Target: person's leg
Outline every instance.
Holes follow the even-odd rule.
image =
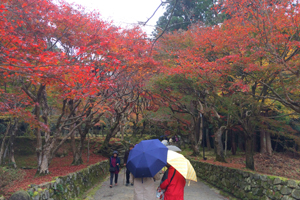
[[[134,183],[134,177],[132,173],[130,173],[130,180],[132,186]]]
[[[118,179],[118,174],[115,174],[115,185],[117,185]]]
[[[110,187],[112,187],[113,181],[114,172],[110,172]]]
[[[130,170],[129,172],[128,168],[126,168],[126,185],[130,184],[129,183],[130,175]]]

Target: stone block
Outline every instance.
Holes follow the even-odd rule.
[[[31,199],[33,200],[39,200],[40,199],[40,195],[38,194]]]
[[[263,196],[262,196],[261,200],[270,200],[270,198],[265,195]]]
[[[280,191],[282,187],[281,185],[276,185],[272,188],[276,191]]]
[[[273,182],[274,185],[282,184],[280,183],[282,182],[280,178],[275,178]]]
[[[242,174],[244,178],[248,178],[250,176],[248,172],[243,172]]]
[[[296,199],[300,199],[300,190],[296,189],[292,190],[292,197],[294,197]]]
[[[297,187],[297,183],[293,180],[288,180],[287,182],[287,186],[291,188],[296,188]]]
[[[269,178],[267,178],[267,182],[270,186],[271,185],[273,184],[273,180]]]
[[[262,187],[266,189],[269,187],[268,183],[263,181],[262,180],[261,185]]]
[[[42,198],[45,199],[49,199],[50,197],[50,195],[49,190],[45,190],[42,195]]]
[[[264,188],[262,193],[263,193],[265,196],[267,192],[266,188],[265,190]]]
[[[260,180],[265,181],[267,181],[267,176],[265,175],[259,175],[260,179]]]
[[[274,191],[272,190],[267,190],[266,192],[266,196],[270,198],[270,199],[274,199]]]
[[[251,185],[246,185],[248,186],[245,186],[244,190],[247,192],[251,191]]]
[[[58,184],[62,183],[61,182],[61,179],[59,178],[58,178],[54,181]]]
[[[287,195],[285,195],[280,199],[283,200],[295,200],[295,199]]]
[[[245,180],[247,183],[251,183],[251,178],[249,177],[247,178],[245,178]]]
[[[274,195],[273,194],[274,199],[279,200],[280,200],[282,196],[279,191],[276,191]]]
[[[282,195],[287,195],[291,194],[292,190],[292,189],[286,186],[283,186],[280,191]]]
[[[258,188],[253,188],[252,191],[253,195],[256,196],[261,196],[262,194],[262,190]]]
[[[258,174],[254,174],[253,177],[256,181],[260,179],[260,175]]]
[[[9,199],[10,200],[29,200],[31,199],[29,195],[26,191],[20,190],[22,191],[18,191],[13,194]]]
[[[253,181],[251,184],[252,189],[253,188],[255,188],[259,187],[259,186],[256,181]]]

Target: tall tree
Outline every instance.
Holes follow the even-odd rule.
[[[196,23],[202,22],[203,24],[210,25],[214,25],[222,21],[221,17],[213,8],[216,1],[208,0],[183,0],[177,2],[174,0],[172,0],[165,3],[165,7],[166,11],[164,12],[163,16],[161,16],[157,22],[157,26],[158,28],[157,32],[165,28],[169,20],[171,20],[167,28],[167,32],[172,32],[179,29],[186,30],[191,24]],[[173,11],[173,15],[171,15]],[[174,12],[173,10],[174,7]]]

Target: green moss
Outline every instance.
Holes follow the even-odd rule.
[[[272,180],[275,180],[273,179],[278,178],[282,180],[283,181],[287,181],[288,179],[288,178],[277,176],[273,176],[269,175],[266,177]]]
[[[226,192],[222,191],[220,191],[220,194],[225,197],[231,200],[236,200],[238,199],[234,197],[230,194]]]
[[[38,195],[39,193],[36,191],[35,191],[32,196],[34,197]]]

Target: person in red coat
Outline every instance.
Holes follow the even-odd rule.
[[[164,200],[184,200],[184,189],[186,182],[185,178],[173,167],[169,165],[168,166],[168,170],[165,172],[161,181],[160,188],[165,190],[164,196]]]

